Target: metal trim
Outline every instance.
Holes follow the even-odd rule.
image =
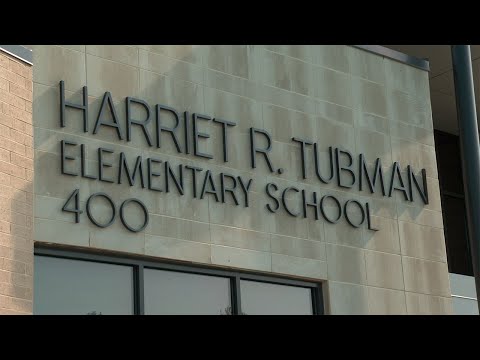
[[[132,266],[134,270],[134,314],[144,314],[144,269],[153,269],[179,272],[202,275],[222,277],[230,279],[231,288],[232,314],[235,315],[241,314],[240,289],[240,281],[244,280],[307,288],[311,289],[313,315],[324,315],[325,311],[323,301],[323,281],[312,282],[293,279],[275,274],[264,275],[254,274],[248,271],[230,270],[216,269],[206,265],[189,264],[187,265],[169,262],[163,259],[159,261],[143,259],[140,259],[134,255],[108,254],[101,254],[95,253],[90,249],[68,249],[54,245],[35,243],[34,248],[34,255],[104,263],[109,264]]]
[[[477,298],[469,297],[465,296],[457,295],[452,294],[451,297],[466,299],[471,300],[477,301]]]
[[[414,67],[428,72],[430,71],[429,61],[425,59],[421,59],[398,51],[379,45],[351,45],[351,46],[373,53]]]
[[[12,56],[30,65],[33,65],[33,54],[32,50],[25,47],[21,45],[0,45],[0,50],[2,50]]]

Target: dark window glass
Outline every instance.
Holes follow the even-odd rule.
[[[471,256],[470,252],[466,219],[462,169],[459,142],[458,136],[437,131],[435,131],[435,142],[440,189],[442,201],[442,208],[449,272],[454,273],[473,276],[473,272]]]
[[[163,314],[180,315],[184,314],[199,315],[227,315],[231,314],[230,282],[229,278],[202,275],[169,271],[149,269],[145,269],[144,273],[145,305],[145,314]]]
[[[442,205],[443,207],[444,222],[446,237],[447,257],[448,259],[449,271],[453,273],[468,275],[473,275],[473,270],[469,246],[469,242],[467,236],[467,229],[464,199],[448,196],[444,196]]]
[[[124,315],[133,314],[134,310],[133,281],[133,267],[77,260],[40,256],[35,256],[34,261],[34,314],[54,315],[59,314],[83,315],[87,314],[96,315],[106,315],[113,314]]]
[[[312,293],[311,289],[307,288],[267,283],[243,280],[240,282],[241,294],[241,299],[242,313],[249,315],[313,315],[312,297]]]
[[[435,140],[437,159],[437,163],[440,181],[442,190],[449,192],[463,195],[464,193],[461,161],[458,137],[453,135],[436,131],[435,134]]]

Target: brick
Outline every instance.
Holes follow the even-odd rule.
[[[3,67],[8,69],[9,63],[9,58],[6,56],[2,54],[0,54],[0,67]]]
[[[0,113],[9,116],[11,116],[11,111],[10,106],[9,104],[4,102],[0,102]]]
[[[26,192],[22,190],[16,189],[12,187],[3,185],[0,185],[0,193],[2,196],[2,198],[10,199],[18,201],[21,201],[26,203]]]
[[[25,132],[24,130],[25,134],[26,134],[33,137],[33,127],[31,123],[25,123]]]
[[[3,308],[7,309],[8,312],[14,311],[15,312],[23,312],[32,313],[33,302],[30,300],[25,300],[12,297],[8,296],[0,295],[0,303]]]
[[[26,215],[21,214],[13,212],[11,214],[11,223],[17,225],[27,227],[26,224]]]
[[[18,108],[22,110],[25,110],[25,106],[26,100],[16,96],[11,96],[10,99],[10,105],[11,105]]]
[[[19,225],[12,223],[10,223],[10,233],[15,236],[18,236],[24,238],[31,238],[33,234],[31,232],[26,226]]]
[[[0,258],[8,258],[10,259],[13,253],[13,250],[8,247],[4,246],[0,246]]]
[[[4,308],[0,308],[0,315],[19,315],[17,316],[24,315],[32,315],[32,313],[30,312],[24,312],[11,310]]]
[[[0,232],[7,234],[10,234],[10,223],[5,221],[0,221]]]
[[[1,78],[0,79],[0,90],[7,91],[8,91],[9,87],[9,85],[8,80]]]
[[[11,211],[13,211],[27,215],[26,203],[25,202],[21,202],[14,199],[14,200],[11,201],[9,205],[11,209]],[[0,197],[0,201],[3,202],[5,202],[6,198],[5,200],[3,197]]]
[[[11,209],[16,212],[27,215],[33,214],[33,208],[31,205],[27,204],[25,200],[23,201],[19,201],[18,199],[14,199],[12,200],[11,201]],[[5,201],[5,199],[0,197],[0,201]]]
[[[12,284],[0,283],[0,294],[23,299],[30,300],[31,298],[32,292],[30,288],[18,286]]]
[[[25,157],[29,159],[33,159],[34,155],[34,152],[33,147],[27,146],[26,145],[25,151],[26,149],[25,156]]]
[[[11,276],[11,283],[19,286],[30,287],[33,285],[32,276],[26,275],[27,274],[12,273]]]
[[[0,160],[0,172],[15,176],[22,179],[25,179],[25,168],[22,167],[11,163],[10,162],[5,162]]]
[[[9,161],[7,162],[0,160],[0,173],[3,173],[11,175],[12,170],[11,169],[11,165]]]
[[[10,283],[10,273],[6,271],[2,270],[0,270],[0,283]]]
[[[10,222],[11,214],[11,212],[7,210],[3,210],[1,211],[0,212],[0,221]]]
[[[3,111],[8,115],[13,117],[14,118],[19,119],[30,124],[32,123],[32,114],[26,111],[10,105],[3,103],[4,105],[9,106],[9,108],[8,112]]]
[[[28,192],[33,192],[33,185],[31,181],[29,181],[19,178],[12,176],[10,180],[11,184],[11,187]]]
[[[0,161],[9,162],[10,160],[10,152],[9,150],[0,148]]]
[[[25,78],[8,70],[8,69],[0,67],[0,78],[6,79],[7,80],[11,83],[15,84],[18,86],[22,86],[20,87],[25,88]]]
[[[0,171],[0,185],[10,186],[10,181],[11,175],[5,173],[1,173]]]
[[[3,261],[0,268],[4,270],[21,274],[26,274],[26,267],[24,263],[15,260],[2,258]]]
[[[33,251],[32,249],[28,251],[20,250],[11,248],[7,246],[0,246],[0,257],[7,259],[18,261],[24,263],[26,266],[26,274],[29,274],[29,270],[31,269],[27,268],[33,264]]]
[[[33,217],[31,216],[26,216],[26,224],[25,226],[29,229],[33,229]]]
[[[12,152],[10,156],[13,164],[17,165],[30,170],[33,170],[33,160],[28,158],[24,156],[22,156]]]
[[[0,89],[0,101],[10,104],[12,96],[9,92],[8,90]]]
[[[7,127],[12,128],[13,126],[13,118],[6,114],[2,113],[2,109],[0,109],[0,124],[1,124]],[[6,136],[8,134],[1,132],[0,131],[0,135]],[[0,106],[2,106],[1,104]]]
[[[25,80],[25,84],[29,83],[32,79],[32,71],[31,66],[17,61],[15,60],[10,59],[9,69],[11,72],[21,76],[26,79]]]
[[[10,164],[12,165],[11,170],[12,171],[11,174],[12,175],[19,178],[24,179],[25,177],[25,168],[22,167],[14,164]]]
[[[25,134],[14,129],[11,129],[10,132],[10,138],[11,140],[21,144],[25,144]]]
[[[10,132],[10,127],[6,126],[7,125],[0,124],[0,135],[3,136],[8,137],[8,135]]]
[[[33,147],[33,136],[32,136],[25,134],[24,141],[24,145],[25,145],[29,147]]]
[[[9,92],[8,90],[2,89],[0,87],[0,101],[4,102],[8,104],[23,110],[25,110],[25,106],[26,100],[20,97],[10,93]]]
[[[28,205],[33,205],[33,193],[31,192],[27,192],[25,195],[25,200]]]
[[[10,86],[9,87],[10,93],[20,97],[25,100],[32,101],[32,92],[27,89],[25,89],[24,82],[22,86],[20,86],[12,82],[10,82]]]
[[[1,233],[0,231],[0,246],[6,246],[14,250],[31,251],[33,250],[33,241],[29,239],[24,238],[17,236],[12,235],[8,233]]]
[[[33,253],[32,255],[32,260],[26,262],[26,274],[32,276],[34,275],[33,257]]]
[[[8,138],[2,135],[0,135],[0,148],[2,148],[23,156],[25,155],[25,145],[20,143],[15,142]]]
[[[26,125],[26,123],[18,119],[13,119],[12,128],[22,133],[25,133]]]
[[[25,100],[25,110],[30,113],[32,113],[33,112],[32,107],[32,101]]]
[[[34,177],[34,172],[31,170],[25,169],[25,179],[29,181],[32,181],[33,183]]]

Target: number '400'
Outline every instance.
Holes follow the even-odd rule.
[[[88,217],[93,224],[99,227],[104,228],[108,227],[113,224],[116,218],[117,210],[114,202],[106,193],[93,193],[87,200],[86,205],[86,212]],[[139,232],[145,229],[148,224],[149,218],[147,209],[143,202],[134,198],[131,198],[124,200],[120,206],[119,211],[120,219],[123,225],[131,232]],[[111,216],[108,222],[100,223],[93,215],[91,210],[94,199],[99,197],[106,199],[110,206],[111,210]],[[131,203],[135,203],[142,209],[144,216],[144,223],[139,227],[135,228],[129,225],[126,220],[124,215],[125,207]],[[74,213],[75,215],[75,222],[80,223],[80,216],[84,211],[80,209],[79,193],[79,189],[75,189],[71,194],[62,208],[62,211]]]

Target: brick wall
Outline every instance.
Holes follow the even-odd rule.
[[[32,114],[32,94],[33,86],[31,65],[22,62],[4,52],[0,48],[0,314],[31,314],[33,306],[33,195],[33,137]]]

